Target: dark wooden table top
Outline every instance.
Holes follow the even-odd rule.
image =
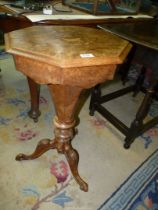
[[[15,8],[4,4],[5,1],[0,1],[0,13],[6,14],[4,15],[6,16],[2,18],[0,15],[0,29],[7,33],[8,32],[22,28],[25,28],[34,25],[74,25],[89,26],[96,27],[97,24],[105,24],[103,23],[111,24],[128,22],[129,23],[135,22],[150,21],[153,19],[152,16],[145,15],[139,14],[133,17],[131,15],[124,18],[124,15],[120,16],[105,16],[94,16],[93,18],[89,15],[80,11],[79,13],[76,9],[73,13],[64,13],[58,12],[57,16],[59,17],[55,18],[51,18],[49,19],[47,18],[48,16],[47,15],[43,15],[42,20],[39,20],[35,22],[32,22],[28,17],[29,14],[27,10],[20,10],[19,8]],[[33,13],[31,11],[30,15],[40,15],[43,13],[39,11],[37,14],[37,12]],[[75,18],[66,18],[67,14]],[[60,14],[66,17],[65,18],[61,18],[59,14]],[[56,16],[55,15],[54,11],[52,16]],[[83,16],[88,16],[89,17],[85,17]]]
[[[158,20],[154,20],[156,21],[146,22],[137,22],[131,24],[129,23],[125,23],[112,25],[106,25],[104,24],[98,25],[98,27],[104,29],[102,30],[108,31],[125,39],[134,43],[147,47],[151,49],[158,50]]]

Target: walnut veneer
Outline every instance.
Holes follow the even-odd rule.
[[[79,156],[77,151],[72,147],[71,142],[75,132],[74,128],[75,124],[75,120],[74,116],[76,107],[80,93],[84,89],[90,88],[95,85],[104,81],[113,79],[116,67],[116,65],[122,63],[129,51],[131,46],[128,42],[108,33],[98,29],[82,27],[68,26],[34,26],[29,28],[14,31],[5,35],[6,46],[6,50],[11,53],[14,57],[17,70],[21,71],[28,77],[40,84],[47,84],[51,93],[56,110],[56,115],[54,119],[55,131],[54,130],[55,137],[53,140],[45,139],[40,141],[34,152],[30,155],[19,154],[15,159],[19,160],[35,159],[50,149],[57,149],[58,153],[63,153],[66,157],[73,175],[82,190],[88,191],[88,187],[87,183],[83,181],[78,172],[78,166]]]

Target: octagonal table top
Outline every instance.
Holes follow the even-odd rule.
[[[22,72],[29,77],[41,84],[58,84],[76,86],[87,88],[91,87],[98,83],[100,83],[113,78],[117,64],[122,63],[131,48],[131,44],[129,42],[109,33],[99,29],[93,28],[73,26],[35,26],[11,32],[5,35],[6,50],[12,54],[13,54],[17,70]]]
[[[57,66],[64,68],[69,67],[76,67],[97,65],[114,64],[122,63],[123,60],[129,50],[129,43],[122,39],[101,30],[93,28],[80,27],[72,26],[35,26],[11,32],[6,35],[6,50],[11,53],[26,57],[29,57],[35,60],[41,61]]]

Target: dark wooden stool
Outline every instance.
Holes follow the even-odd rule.
[[[97,111],[114,125],[118,129],[125,135],[125,141],[124,146],[126,149],[129,148],[132,143],[135,139],[137,137],[158,123],[158,116],[154,118],[148,122],[144,124],[143,121],[147,115],[153,99],[157,92],[158,88],[158,38],[157,40],[158,34],[158,22],[156,21],[149,24],[147,23],[129,24],[116,25],[110,26],[103,25],[99,27],[103,28],[103,29],[111,32],[129,40],[133,43],[145,47],[138,57],[143,66],[139,75],[134,85],[121,89],[109,94],[102,96],[101,93],[100,85],[98,85],[92,90],[92,94],[90,104],[90,115],[94,115],[94,112]],[[130,92],[133,92],[134,97],[141,89],[145,94],[144,98],[135,116],[135,118],[128,128],[122,121],[117,118],[105,108],[102,104],[114,99],[122,96]],[[134,47],[129,55],[129,59],[123,66],[125,69],[123,76],[122,77],[124,83],[126,80],[129,67],[133,58],[133,56],[136,51],[136,47]],[[143,88],[143,81],[144,83],[146,68],[152,68],[152,74],[147,88]]]
[[[122,122],[111,113],[104,107],[101,105],[111,100],[122,96],[130,92],[134,92],[137,87],[137,83],[134,85],[124,88],[112,93],[102,96],[101,95],[100,85],[98,85],[92,90],[92,94],[90,104],[90,115],[93,116],[95,111],[97,111],[108,120],[126,136],[124,146],[126,149],[129,148],[132,143],[135,139],[137,137],[155,125],[158,124],[158,116],[153,119],[145,124],[144,125],[143,121],[147,115],[154,96],[156,92],[155,92],[157,85],[158,80],[154,79],[152,83],[151,81],[149,88],[146,91],[144,98],[137,112],[134,120],[129,128]]]

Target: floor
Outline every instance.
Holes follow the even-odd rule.
[[[0,77],[0,172],[1,176],[0,183],[0,209],[5,210],[36,210],[34,209],[47,210],[49,209],[58,210],[64,209],[69,210],[96,210],[123,182],[149,155],[158,148],[158,128],[156,127],[145,133],[134,142],[129,150],[123,149],[123,142],[124,136],[105,119],[96,113],[94,117],[90,117],[88,109],[89,105],[89,90],[85,93],[79,106],[79,114],[80,122],[77,126],[79,132],[72,141],[73,147],[77,149],[80,155],[79,169],[80,175],[89,183],[89,189],[88,193],[82,192],[72,177],[64,156],[59,154],[55,151],[49,151],[36,160],[19,162],[15,161],[15,156],[20,152],[31,153],[34,149],[38,141],[44,138],[53,138],[52,123],[52,118],[55,113],[47,87],[44,84],[41,88],[40,109],[42,113],[38,123],[34,123],[27,115],[30,105],[30,98],[26,78],[20,72],[16,71],[13,60],[11,56],[7,56],[0,60],[0,65],[2,69]],[[107,104],[108,107],[127,124],[130,124],[130,120],[133,119],[135,111],[139,105],[143,95],[139,94],[136,98],[132,98],[130,94],[125,96],[124,100],[121,98]],[[103,93],[122,87],[122,85],[117,79],[115,82],[103,84]],[[153,115],[158,114],[158,107],[156,102],[151,109],[146,121]]]

